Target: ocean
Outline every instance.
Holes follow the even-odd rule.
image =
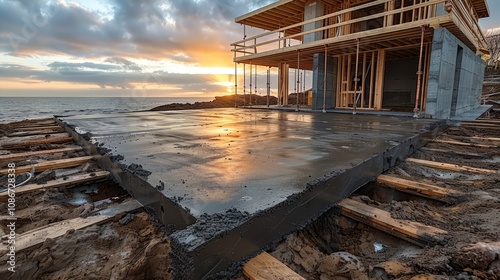
[[[209,101],[214,99],[211,97],[176,97],[154,98],[136,98],[90,97],[86,98],[84,97],[0,97],[0,123],[3,123],[27,119],[54,117],[54,115],[60,116],[79,115],[102,113],[127,112],[134,111],[148,110],[158,106],[174,103],[189,103]]]

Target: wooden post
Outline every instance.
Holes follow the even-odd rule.
[[[385,65],[385,61],[386,51],[383,49],[378,49],[378,59],[377,63],[376,80],[375,96],[374,105],[374,109],[378,110],[382,109],[383,93],[384,87]]]
[[[374,69],[375,65],[375,51],[372,51],[370,75],[370,80],[369,99],[369,103],[368,108],[373,108],[373,99],[375,80],[375,73]]]
[[[366,73],[365,75],[367,60],[367,55],[366,51],[363,55],[363,68],[362,66],[363,72],[362,76],[361,95],[361,108],[364,108],[365,94],[364,95],[365,89],[365,84],[366,86],[365,80],[366,82]]]

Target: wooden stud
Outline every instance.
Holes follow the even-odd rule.
[[[390,234],[406,240],[413,243],[421,246],[441,244],[445,243],[448,236],[448,232],[444,230],[430,226],[425,225],[420,223],[407,220],[397,220],[391,217],[389,212],[379,209],[348,198],[341,201],[338,205],[341,209],[343,215],[374,227]]]
[[[384,49],[379,49],[378,52],[377,70],[376,73],[376,80],[375,87],[376,85],[375,93],[374,108],[378,110],[382,109],[383,95],[384,88],[385,66],[385,59],[386,53]]]
[[[42,172],[51,169],[58,169],[78,166],[86,163],[94,157],[91,156],[84,156],[86,157],[81,157],[65,159],[51,161],[47,161],[39,163],[34,164],[36,174],[37,173]],[[19,166],[15,168],[16,174],[24,173],[31,171],[32,167],[30,164],[26,166]],[[9,174],[9,169],[0,170],[0,174]]]
[[[110,173],[106,171],[101,171],[97,172],[84,174],[80,174],[46,182],[47,183],[41,184],[31,184],[18,187],[15,189],[15,193],[16,197],[25,194],[34,192],[38,190],[65,187],[69,187],[84,183],[92,182],[100,180],[106,178]],[[6,202],[9,196],[8,192],[0,193],[0,202]]]
[[[464,166],[458,165],[439,162],[423,160],[421,159],[412,158],[408,158],[407,157],[406,162],[411,163],[413,163],[433,168],[447,171],[458,172],[481,173],[495,174],[499,172],[495,170],[494,170],[478,168],[468,166]]]
[[[244,265],[243,270],[244,275],[251,280],[281,280],[285,279],[298,280],[304,280],[306,279],[296,273],[287,266],[266,252],[263,252],[250,260]]]
[[[71,152],[80,151],[83,149],[80,147],[75,147],[71,148],[65,148],[48,150],[44,150],[31,152],[17,153],[5,155],[1,155],[0,158],[0,162],[14,161],[19,160],[25,160],[31,157],[35,156],[52,154],[59,153],[64,153]]]

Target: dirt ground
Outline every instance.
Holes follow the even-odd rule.
[[[414,221],[446,230],[449,237],[445,244],[423,248],[340,215],[338,209],[331,210],[305,229],[291,235],[274,250],[271,254],[307,279],[496,279],[500,278],[500,141],[456,139],[456,137],[500,137],[500,123],[499,128],[459,127],[444,133],[439,139],[452,139],[463,142],[487,144],[495,147],[490,148],[479,148],[437,143],[430,143],[426,147],[442,149],[465,153],[476,153],[480,156],[471,156],[425,151],[419,151],[412,157],[438,162],[444,162],[486,169],[497,170],[494,174],[477,174],[440,171],[410,163],[402,163],[386,173],[404,179],[437,185],[441,187],[460,191],[465,194],[451,203],[407,195],[389,202],[374,195],[370,196],[354,194],[351,198],[390,212],[393,218]],[[493,114],[492,118],[498,120],[500,116]]]
[[[112,221],[80,230],[70,230],[57,240],[48,238],[42,245],[16,252],[16,273],[7,270],[7,254],[0,255],[0,279],[17,279],[21,280],[32,279],[174,279],[170,269],[170,244],[167,231],[153,220],[149,214],[142,210],[133,214],[119,213]],[[71,188],[43,189],[29,194],[16,197],[16,236],[47,226],[52,223],[88,216],[97,211],[117,204],[130,197],[120,186],[108,179],[82,185]],[[84,172],[94,172],[100,169],[92,162],[75,168],[49,170],[36,176],[34,182],[40,183]],[[37,121],[25,121],[7,125],[0,125],[0,141],[11,141],[6,137],[15,128],[33,124]],[[64,145],[41,145],[12,151],[0,150],[0,155],[15,152],[35,151],[67,147],[75,147],[75,142]],[[0,252],[6,249],[7,220],[5,219],[7,203],[0,203],[2,221],[0,225],[0,233],[3,243],[0,247]],[[70,153],[36,156],[31,158],[31,162],[83,156],[85,152],[74,152]],[[0,176],[0,191],[6,184],[7,176]],[[15,161],[18,166],[28,164],[24,161]],[[6,168],[7,163],[0,163],[0,168]]]
[[[343,216],[338,209],[332,209],[304,229],[292,234],[274,248],[271,254],[307,279],[500,279],[500,174],[477,174],[444,172],[408,163],[401,163],[387,173],[401,178],[427,183],[463,192],[464,196],[452,202],[444,202],[407,196],[403,199],[389,201],[358,192],[351,198],[390,212],[393,218],[410,220],[447,230],[449,237],[445,244],[423,248]],[[69,231],[58,240],[49,239],[40,246],[19,252],[17,256],[19,272],[12,274],[4,264],[0,268],[0,279],[175,279],[170,269],[170,243],[166,230],[153,221],[148,213],[141,211],[133,214],[120,214],[109,222],[76,231]],[[17,199],[18,228],[16,233],[20,234],[56,222],[88,215],[90,210],[106,207],[130,197],[116,184],[108,180],[67,189],[63,188],[39,191]],[[429,160],[452,163],[486,169],[499,170],[500,142],[471,139],[466,137],[500,137],[500,129],[488,129],[476,127],[457,127],[444,133],[439,139],[492,145],[497,147],[490,148],[464,147],[439,143],[430,143],[427,147],[479,155],[472,156],[424,151],[419,151],[412,157]],[[11,132],[12,127],[20,126],[16,125],[0,125],[0,138]],[[64,173],[52,171],[39,178],[40,181],[56,178]],[[92,164],[73,169],[91,171],[98,168]],[[40,160],[58,159],[62,155],[49,155],[36,158]],[[66,145],[52,145],[48,147],[32,147],[32,150],[61,147]],[[4,236],[7,230],[3,221],[0,228],[0,235]],[[6,264],[7,256],[1,255],[0,262]],[[493,114],[489,118],[499,120],[500,116]],[[6,209],[5,203],[0,203],[0,209]],[[80,152],[67,156],[82,156]],[[245,279],[240,275],[233,279]]]

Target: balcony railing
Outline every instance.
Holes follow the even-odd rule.
[[[333,12],[323,16],[291,25],[244,39],[231,44],[236,57],[255,54],[328,39],[341,38],[347,35],[394,26],[400,26],[402,30],[410,23],[420,22],[425,25],[430,19],[439,18],[449,22],[453,21],[474,45],[478,48],[487,48],[484,37],[478,25],[477,15],[474,10],[470,0],[378,0],[364,4]],[[318,25],[322,27],[313,28]]]

